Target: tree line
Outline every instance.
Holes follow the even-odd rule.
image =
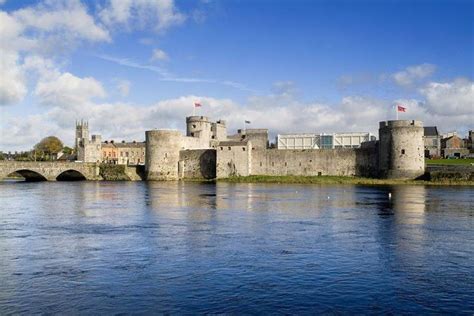
[[[64,146],[63,142],[56,136],[49,136],[44,138],[34,146],[32,150],[13,154],[9,153],[0,152],[0,160],[4,160],[9,159],[9,160],[26,161],[50,161],[58,159],[62,155],[71,155],[75,152],[73,149],[67,146]]]

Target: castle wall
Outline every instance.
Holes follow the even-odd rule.
[[[254,148],[263,149],[268,148],[268,129],[247,129],[245,130],[239,129],[237,134],[233,135],[230,135],[226,138],[230,141],[248,141],[252,142]]]
[[[216,176],[216,150],[212,149],[202,149],[198,150],[180,150],[180,173],[179,178],[192,179],[200,178],[203,179],[214,179]]]
[[[196,137],[202,139],[205,145],[206,143],[209,148],[209,142],[211,139],[212,133],[211,128],[212,124],[207,117],[203,116],[190,116],[186,118],[186,136],[191,137]]]
[[[425,170],[424,153],[424,145],[423,138],[424,132],[422,123],[419,121],[398,120],[394,121],[380,122],[379,135],[380,145],[379,164],[381,177],[388,178],[413,179],[423,175]]]
[[[226,122],[222,120],[220,120],[212,124],[212,139],[220,141],[224,141],[227,140],[227,133]]]
[[[210,145],[210,144],[209,140],[202,138],[198,137],[184,136],[182,138],[182,149],[208,149]]]
[[[217,161],[216,162],[216,178],[225,178],[235,176],[246,176],[250,175],[251,169],[251,142],[235,142],[230,141],[226,142],[221,142],[216,150]]]
[[[182,145],[182,137],[180,131],[170,130],[154,130],[150,131],[146,131],[146,139],[145,174],[147,180],[176,180],[179,178],[178,171],[178,165],[180,152]]]
[[[247,129],[244,133],[246,139],[252,142],[253,148],[264,149],[268,148],[268,130],[266,129]]]
[[[282,176],[286,175],[309,176],[329,175],[334,176],[373,176],[377,174],[377,152],[375,147],[371,148],[343,149],[296,150],[280,150],[274,149],[262,150],[256,149],[252,151],[251,175],[261,175]]]

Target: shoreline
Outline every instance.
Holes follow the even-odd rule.
[[[247,176],[243,177],[234,177],[218,179],[214,180],[217,182],[240,183],[264,183],[287,184],[341,184],[364,185],[420,185],[443,186],[474,186],[474,181],[466,180],[460,180],[446,179],[433,181],[423,180],[409,180],[387,179],[364,178],[360,177],[338,176]]]

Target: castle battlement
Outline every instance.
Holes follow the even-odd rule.
[[[421,121],[413,120],[391,120],[387,121],[383,121],[379,123],[379,128],[383,128],[387,127],[391,128],[402,127],[423,127],[423,123]]]
[[[384,121],[379,123],[379,141],[367,137],[371,142],[361,143],[361,145],[342,148],[328,147],[305,149],[273,149],[268,147],[268,129],[254,129],[240,130],[234,135],[227,135],[226,122],[221,120],[213,122],[206,116],[188,116],[186,120],[186,135],[179,130],[159,129],[145,131],[146,140],[143,151],[137,157],[137,150],[129,150],[130,158],[127,151],[122,150],[128,161],[141,161],[144,154],[146,180],[176,180],[184,178],[222,178],[234,176],[265,175],[289,175],[312,176],[326,175],[337,176],[355,176],[409,179],[414,179],[424,174],[424,158],[423,125],[422,121],[408,120]],[[84,161],[100,161],[101,143],[101,135],[94,135],[89,139],[88,123],[82,122],[76,128],[76,139],[78,146],[78,159]],[[107,154],[114,150],[109,148]]]

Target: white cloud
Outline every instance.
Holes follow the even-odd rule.
[[[23,72],[18,64],[18,54],[11,52],[5,51],[0,54],[0,105],[7,105],[17,103],[23,99],[27,92],[26,83]]]
[[[432,82],[426,85],[424,88],[420,89],[420,92],[426,99],[429,111],[435,114],[450,116],[463,115],[474,115],[474,88],[474,82],[464,79],[460,79],[453,82],[440,83],[436,82]],[[474,116],[472,118],[474,122]]]
[[[127,80],[119,80],[117,83],[117,89],[119,93],[122,97],[125,97],[129,95],[130,90],[131,82]]]
[[[15,11],[13,15],[24,27],[35,31],[48,33],[50,37],[54,33],[60,37],[64,38],[68,38],[82,39],[92,41],[109,41],[110,37],[107,30],[95,23],[93,17],[87,13],[86,7],[78,0],[57,0],[53,1],[47,1],[34,7],[29,7]]]
[[[44,80],[44,73],[48,68],[48,71],[54,71],[55,66],[50,65],[46,68],[45,59],[39,56],[49,55],[53,56],[59,52],[74,46],[81,41],[90,41],[94,42],[110,40],[108,31],[96,24],[92,16],[88,14],[86,8],[80,1],[74,0],[69,1],[63,0],[49,0],[39,4],[14,11],[9,13],[0,11],[0,70],[1,74],[0,83],[0,105],[19,103],[26,95],[28,88],[27,82],[32,79],[32,73],[38,73]],[[48,59],[49,64],[54,63]]]
[[[154,40],[151,38],[141,38],[137,41],[141,44],[144,45],[150,45],[154,44]]]
[[[354,131],[365,131],[378,135],[378,122],[395,118],[394,104],[401,103],[407,107],[407,113],[400,113],[400,119],[418,119],[423,121],[425,126],[436,125],[443,131],[456,130],[464,132],[472,122],[472,114],[463,114],[449,116],[432,112],[432,101],[411,99],[383,100],[359,96],[345,96],[336,104],[329,104],[314,102],[302,102],[284,91],[279,94],[250,97],[244,105],[229,99],[219,99],[207,96],[188,95],[172,99],[163,100],[147,106],[124,103],[95,103],[91,96],[103,96],[104,92],[93,79],[87,78],[81,79],[66,73],[60,76],[69,80],[58,79],[48,85],[49,89],[41,89],[43,100],[52,106],[48,111],[40,115],[32,115],[19,119],[12,118],[0,126],[0,134],[4,135],[0,141],[0,150],[28,149],[42,137],[50,134],[57,135],[68,144],[72,144],[73,138],[74,121],[80,118],[89,119],[92,132],[101,134],[104,139],[127,140],[143,140],[145,130],[155,128],[168,128],[179,129],[184,132],[186,116],[191,114],[193,101],[199,100],[203,105],[197,114],[209,116],[213,120],[222,118],[228,122],[228,133],[235,133],[236,129],[243,127],[244,119],[252,122],[249,128],[268,128],[272,139],[278,133],[304,132],[311,133],[324,133]],[[65,84],[60,81],[70,81],[78,84]],[[57,86],[65,87],[58,91]],[[86,98],[79,97],[87,94]]]
[[[432,75],[436,71],[436,66],[428,63],[412,66],[407,67],[405,70],[392,74],[392,77],[396,84],[403,86],[409,86],[415,83]]]
[[[110,26],[119,25],[131,29],[137,29],[152,28],[157,32],[162,32],[174,25],[178,25],[185,22],[186,16],[177,10],[173,0],[109,0],[105,7],[100,11],[99,15],[101,19],[105,24]]]
[[[169,58],[167,54],[162,50],[158,48],[157,48],[153,50],[151,60],[153,61],[158,60],[162,61],[164,60],[168,60]]]
[[[58,77],[50,80],[39,81],[35,89],[35,94],[43,105],[53,106],[68,107],[85,104],[95,97],[102,98],[106,96],[105,90],[100,82],[93,78],[88,77],[84,78],[79,78],[67,72],[62,74]]]

